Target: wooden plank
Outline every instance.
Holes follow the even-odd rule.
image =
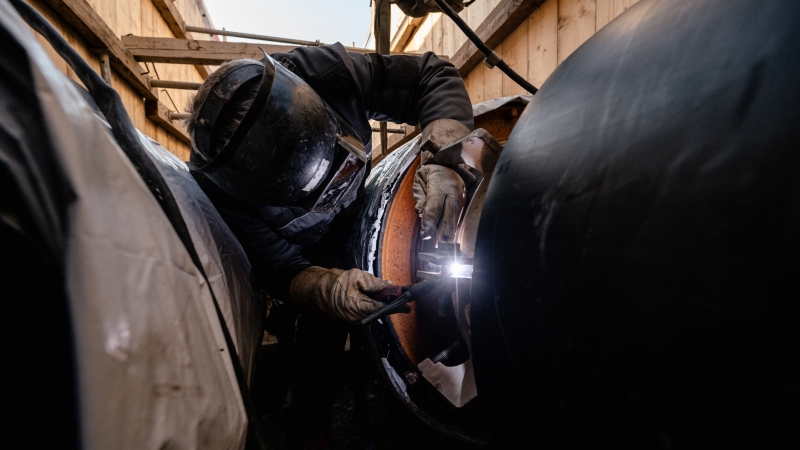
[[[164,129],[185,143],[189,144],[191,141],[182,122],[178,120],[169,120],[169,114],[170,110],[165,105],[160,102],[150,100],[146,100],[144,105],[146,118],[147,117],[159,125]]]
[[[467,79],[468,94],[473,105],[484,101],[484,94],[483,90],[484,86],[483,80],[484,70],[487,70],[485,66],[481,64],[468,74]]]
[[[182,64],[202,64],[217,65],[223,62],[235,59],[248,58],[260,59],[263,55],[259,47],[263,48],[269,54],[281,52],[287,52],[298,47],[291,45],[281,45],[261,43],[225,42],[169,38],[144,37],[140,36],[122,36],[122,42],[125,47],[134,57],[137,61]],[[364,49],[363,53],[370,53],[375,51]],[[408,53],[391,53],[395,54],[410,54]]]
[[[141,35],[146,36],[154,36],[154,28],[153,24],[154,16],[156,12],[152,6],[151,0],[140,0],[141,28]]]
[[[450,55],[454,54],[455,48],[454,33],[455,35],[454,25],[453,21],[447,17],[443,17],[442,21],[442,46],[443,44],[442,53]]]
[[[433,51],[433,32],[434,24],[433,20],[427,20],[426,23],[427,32],[423,34],[422,48],[425,51]]]
[[[537,8],[542,4],[544,0],[502,0],[489,14],[477,28],[475,32],[486,44],[490,48],[494,49],[504,40]],[[474,68],[483,61],[484,57],[472,43],[467,40],[450,59],[462,76],[466,76]],[[467,8],[474,8],[477,3]]]
[[[153,4],[172,32],[175,37],[184,39],[188,37],[185,30],[185,23],[175,4],[170,0],[151,0]]]
[[[598,31],[607,24],[638,1],[639,0],[596,0],[596,30]]]
[[[158,102],[158,97],[151,91],[147,78],[142,75],[138,64],[131,53],[127,51],[111,29],[100,16],[86,0],[45,0],[47,4],[81,35],[89,46],[98,49],[108,51],[113,70],[112,79],[118,76],[123,79],[112,83],[117,87],[124,104],[133,106],[131,112],[136,113],[136,103],[141,102],[142,96],[153,104],[156,112],[166,110],[166,107]],[[175,134],[179,139],[186,140],[188,136],[181,126],[170,123],[164,125],[169,132]],[[107,8],[116,8],[115,4],[105,4]],[[70,75],[69,69],[66,73]]]
[[[135,17],[132,14],[132,8],[135,3],[138,7],[138,0],[134,1],[126,0],[119,0],[115,2],[116,9],[115,13],[117,17],[124,18],[126,20],[119,20],[114,30],[117,35],[134,34],[138,34],[138,21],[130,20],[131,17]]]
[[[123,36],[122,41],[125,46],[138,61],[184,64],[204,64],[217,65],[230,60],[245,58],[259,59],[263,57],[260,47],[268,53],[287,52],[296,47],[288,45],[261,44],[238,42],[224,42],[167,38],[162,38],[131,36]]]
[[[411,51],[420,51],[422,52],[430,50],[424,46],[424,41],[426,36],[430,34],[431,30],[431,21],[426,19],[420,25],[416,33],[412,37],[409,41],[406,46],[406,50]]]
[[[502,71],[498,68],[490,69],[482,64],[482,68],[484,72],[484,86],[483,90],[484,96],[483,101],[499,98],[503,96],[503,79],[506,78]],[[502,57],[504,57],[504,53],[505,43],[501,43],[495,48],[495,52]],[[510,79],[509,81],[513,83]]]
[[[438,55],[443,54],[442,29],[442,22],[444,18],[442,13],[432,13],[428,15],[432,21],[432,31],[431,29],[432,44],[430,50]]]
[[[528,66],[528,19],[516,28],[502,44],[503,48],[502,57],[511,68],[527,80]],[[527,91],[512,80],[506,76],[502,76],[502,96],[527,94]]]
[[[414,18],[407,16],[405,16],[400,25],[400,26],[391,41],[390,48],[392,52],[400,52],[404,51],[411,40],[428,16],[418,18]]]
[[[478,0],[467,8],[467,23],[473,30],[481,24],[485,19],[487,14],[484,3],[487,0]]]
[[[585,41],[595,33],[596,19],[596,7],[595,0],[559,0],[558,5],[558,64],[560,64]]]
[[[141,69],[132,54],[128,52],[110,28],[86,0],[45,0],[68,23],[86,40],[90,47],[100,48],[109,51],[112,67],[135,89],[146,98],[155,100],[156,98],[150,91],[147,80],[141,73]]]
[[[528,58],[529,64],[527,78],[534,86],[541,87],[545,81],[558,65],[557,55],[558,49],[557,33],[558,27],[558,0],[548,0],[530,15],[528,22]]]
[[[108,25],[115,35],[118,35],[116,16],[116,0],[87,0],[87,2],[97,13],[102,19],[104,23]]]

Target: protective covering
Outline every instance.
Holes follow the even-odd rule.
[[[2,54],[4,91],[19,93],[17,97],[5,97],[0,114],[3,138],[0,153],[5,170],[15,173],[12,215],[4,212],[3,221],[43,250],[63,274],[73,344],[81,446],[85,448],[243,448],[247,421],[234,358],[239,354],[244,378],[249,377],[260,337],[262,312],[248,280],[249,265],[240,246],[181,162],[151,140],[138,133],[139,145],[147,151],[134,167],[130,159],[136,150],[129,145],[123,152],[105,122],[97,116],[77,88],[50,60],[6,0],[0,1],[0,22],[4,39]],[[189,243],[176,232],[176,217],[182,218],[190,237]],[[167,213],[165,198],[172,198],[179,210]],[[55,335],[49,339],[69,341],[69,336]],[[226,330],[232,338],[233,349],[226,342]],[[15,113],[29,110],[33,112],[19,117]],[[217,305],[226,323],[220,323]]]
[[[478,391],[498,448],[514,448],[521,440],[542,448],[712,448],[797,447],[800,409],[798,351],[800,347],[800,145],[800,2],[743,0],[670,1],[642,0],[590,38],[555,70],[522,114],[497,164],[480,221],[473,276],[472,341]]]

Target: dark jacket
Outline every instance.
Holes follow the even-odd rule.
[[[474,125],[471,104],[462,79],[451,63],[439,59],[431,52],[418,56],[384,56],[373,53],[369,54],[347,53],[339,43],[330,46],[297,48],[290,52],[270,55],[277,61],[303,79],[341,116],[354,128],[360,140],[365,144],[367,152],[371,156],[371,130],[370,119],[415,125],[423,127],[434,120],[444,118],[458,120],[471,129]],[[312,264],[303,252],[303,248],[319,240],[328,233],[332,221],[340,234],[349,229],[351,218],[358,214],[361,201],[355,201],[334,217],[325,218],[313,224],[286,232],[303,212],[301,208],[264,206],[259,208],[243,205],[206,180],[197,179],[240,242],[252,265],[255,280],[273,297],[289,300],[289,286],[296,273]],[[358,192],[363,193],[363,185],[370,168],[367,164]]]

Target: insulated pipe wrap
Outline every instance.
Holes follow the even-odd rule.
[[[487,403],[494,441],[518,439],[523,429],[528,440],[555,447],[608,443],[625,447],[673,447],[798,441],[792,432],[800,411],[797,358],[800,341],[800,304],[795,300],[800,287],[800,180],[800,4],[780,1],[726,1],[678,2],[643,0],[593,36],[553,73],[521,117],[497,165],[480,222],[473,279],[473,347],[479,393]]]

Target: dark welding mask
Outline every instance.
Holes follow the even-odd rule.
[[[354,130],[334,111],[328,106],[308,84],[265,54],[264,64],[257,61],[234,68],[212,87],[199,112],[192,136],[191,156],[188,165],[191,171],[201,173],[229,195],[246,203],[271,206],[299,205],[312,212],[328,212],[333,211],[348,188],[360,176],[368,158],[363,144],[357,139]],[[210,156],[208,151],[216,133],[221,132],[215,126],[228,105],[240,92],[249,92],[257,82],[258,88],[252,103],[240,123],[216,155]]]

